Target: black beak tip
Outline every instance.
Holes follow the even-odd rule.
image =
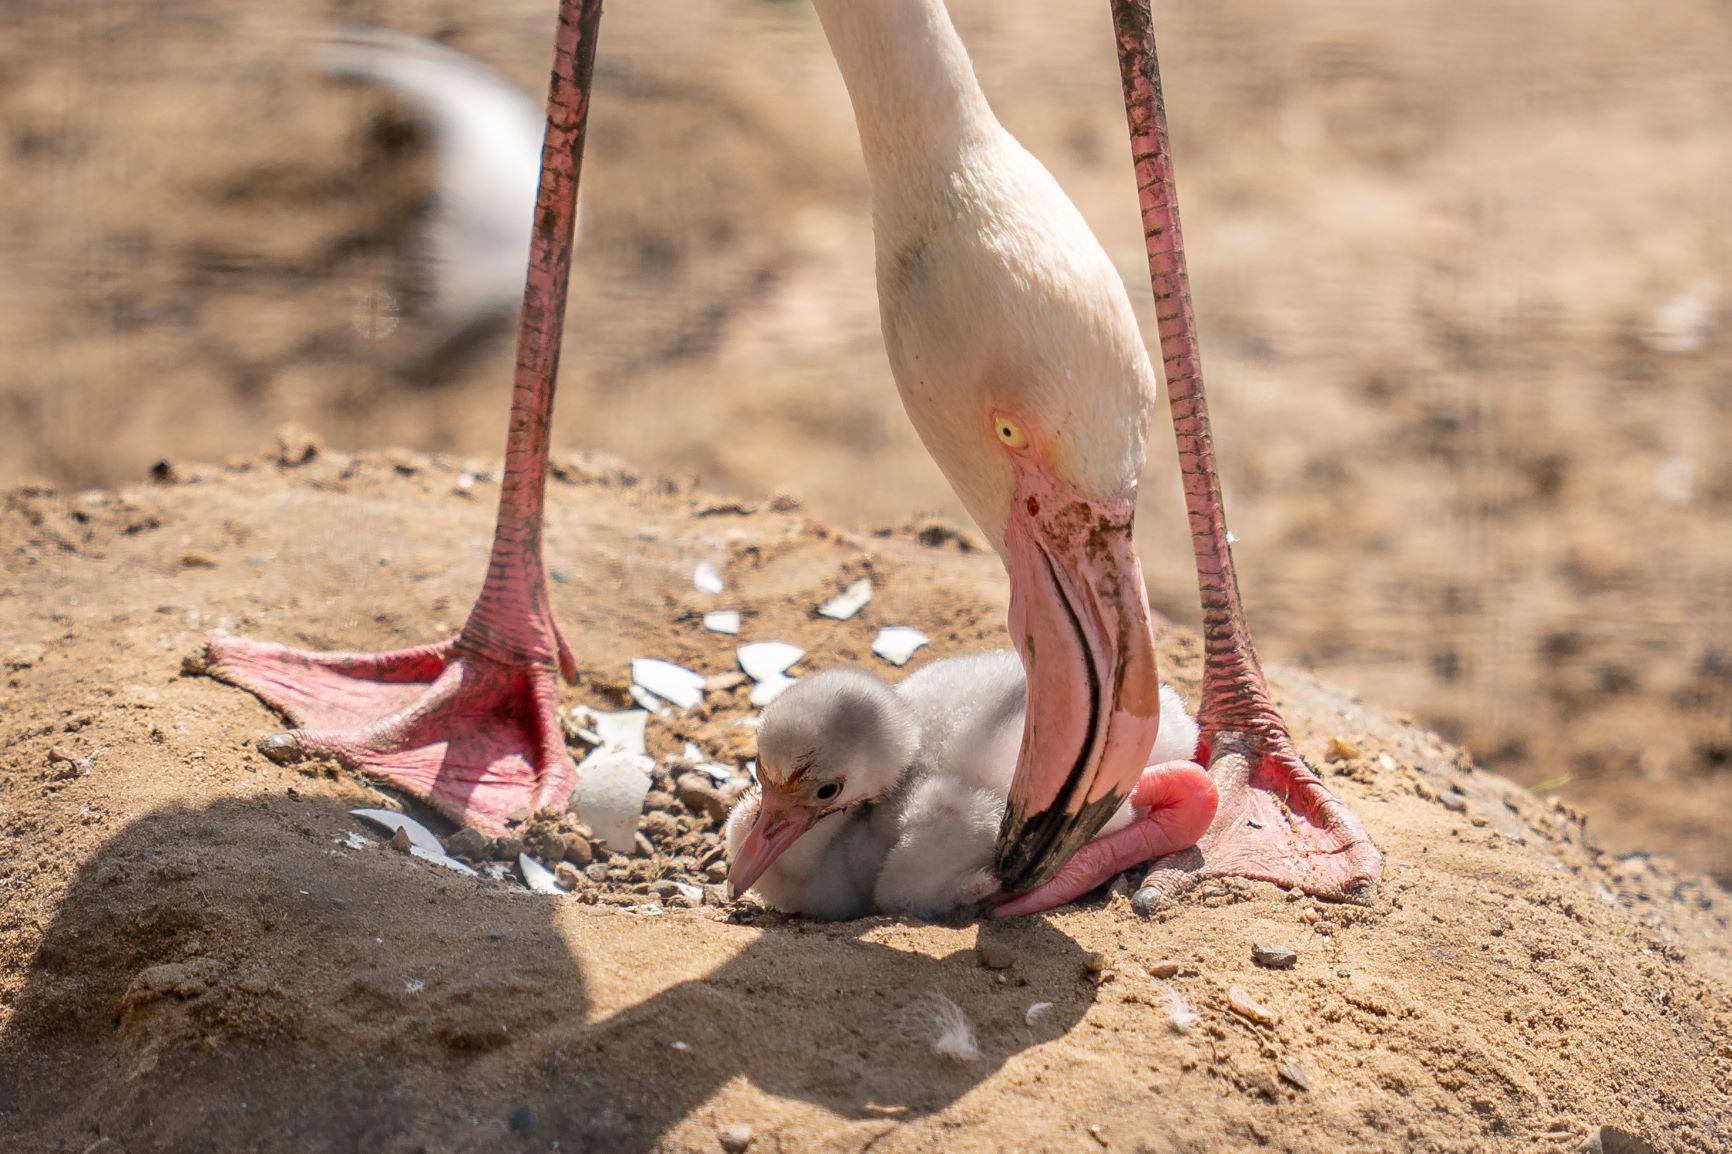
[[[1081,811],[1071,814],[1055,807],[1029,814],[1012,805],[1008,810],[1001,825],[994,870],[1007,893],[1025,892],[1052,880],[1077,851],[1093,837],[1119,807],[1123,797],[1110,795],[1084,807]]]

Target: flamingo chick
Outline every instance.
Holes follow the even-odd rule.
[[[730,813],[726,832],[735,892],[753,889],[772,907],[824,919],[855,917],[874,911],[940,918],[996,897],[1001,886],[991,867],[1023,731],[1028,685],[1017,653],[1005,650],[935,662],[891,689],[868,673],[837,669],[802,680],[767,708],[759,733],[759,787]],[[1161,728],[1152,765],[1094,845],[1108,845],[1125,830],[1139,836],[1158,831],[1153,840],[1139,844],[1137,860],[1195,843],[1214,813],[1214,792],[1201,768],[1192,763],[1199,732],[1176,691],[1161,686]],[[1092,876],[1079,887],[1062,874],[1034,900],[1005,902],[1008,913],[1031,912],[1067,901],[1097,884]]]

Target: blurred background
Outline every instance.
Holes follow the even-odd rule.
[[[1466,743],[1484,763],[1588,810],[1604,844],[1662,852],[1732,883],[1732,876],[1732,115],[1732,8],[1722,1],[1226,0],[1161,2],[1156,11],[1187,237],[1220,453],[1247,601],[1265,658],[1304,666]],[[539,103],[550,54],[551,0],[164,0],[132,6],[10,0],[0,61],[0,484],[39,477],[69,489],[135,483],[158,458],[219,460],[258,449],[291,420],[346,448],[400,446],[489,459],[502,450],[511,356],[507,327],[464,331],[436,307],[425,234],[439,167],[429,123],[409,101],[321,74],[312,41],[336,25],[386,26],[469,53]],[[815,18],[802,0],[615,0],[603,24],[556,440],[744,496],[790,491],[823,519],[863,527],[963,515],[902,416],[878,336],[865,182],[849,106]],[[1153,328],[1106,3],[950,0],[998,115],[1056,173],[1113,255]],[[1195,590],[1170,437],[1159,427],[1145,480],[1139,531],[1156,609],[1183,625],[1196,621]]]

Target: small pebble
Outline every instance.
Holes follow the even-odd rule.
[[[1297,964],[1298,956],[1295,951],[1285,946],[1261,944],[1253,946],[1253,959],[1258,965],[1272,969],[1291,969]]]
[[[1258,1003],[1242,987],[1234,986],[1229,989],[1227,997],[1229,1009],[1252,1022],[1264,1024],[1274,1024],[1279,1021],[1279,1015]]]
[[[398,852],[406,854],[411,852],[413,844],[409,834],[405,828],[399,827],[392,835],[389,842],[392,848]]]
[[[1083,958],[1083,968],[1085,972],[1092,974],[1098,974],[1104,971],[1106,967],[1106,960],[1103,954],[1096,952],[1087,952]]]
[[[465,827],[458,830],[447,838],[444,843],[447,853],[473,861],[485,860],[489,855],[490,844],[488,838],[471,828]]]
[[[673,814],[662,811],[653,811],[643,815],[640,821],[641,836],[646,836],[654,842],[670,840],[678,836],[678,819]]]
[[[1166,979],[1177,975],[1184,966],[1182,962],[1171,960],[1162,960],[1149,967],[1150,976],[1160,979]]]
[[[706,776],[696,773],[683,773],[675,780],[674,791],[679,800],[692,811],[704,814],[717,821],[726,820],[730,804],[718,791],[715,786]]]
[[[577,888],[584,883],[584,875],[576,866],[567,861],[562,861],[557,864],[554,872],[557,883],[561,888],[569,891]]]
[[[549,864],[557,862],[564,857],[564,843],[562,835],[557,830],[541,827],[531,831],[524,839],[526,850],[534,856]]]
[[[583,871],[586,877],[593,882],[604,885],[609,879],[609,869],[604,863],[596,862],[586,867]]]
[[[976,951],[980,964],[985,968],[991,970],[1004,970],[1013,966],[1015,961],[1012,951],[1001,943],[984,941],[977,944]]]
[[[594,852],[590,841],[582,834],[573,832],[563,835],[562,842],[564,860],[580,868],[588,867],[593,860]]]
[[[1329,760],[1352,760],[1360,758],[1363,754],[1361,749],[1357,745],[1345,738],[1338,735],[1331,737],[1326,755]]]
[[[754,1135],[751,1127],[743,1124],[734,1124],[720,1130],[718,1137],[721,1148],[729,1154],[741,1154],[748,1149],[752,1142]]]
[[[1287,1062],[1279,1065],[1276,1070],[1280,1077],[1302,1091],[1307,1091],[1311,1088],[1308,1075],[1297,1063]]]

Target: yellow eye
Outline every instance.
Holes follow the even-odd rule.
[[[1001,415],[994,418],[995,431],[998,438],[1006,447],[1016,450],[1024,449],[1028,443],[1027,437],[1021,426],[1016,422],[1007,417]]]

